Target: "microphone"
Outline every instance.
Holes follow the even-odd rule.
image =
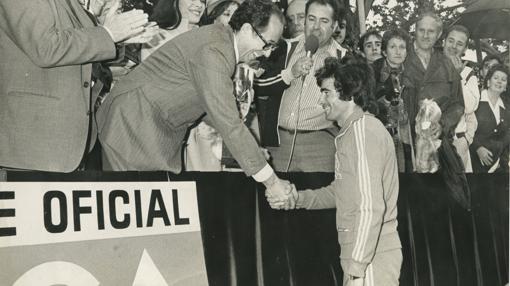
[[[319,47],[319,41],[317,37],[313,35],[309,35],[305,40],[305,46],[306,56],[310,58],[311,58],[312,55],[315,54]]]

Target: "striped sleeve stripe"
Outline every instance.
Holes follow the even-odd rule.
[[[255,84],[258,86],[269,86],[281,81],[282,81],[281,77],[279,80],[271,81],[273,82],[261,83],[260,82]]]
[[[256,78],[255,81],[258,82],[265,82],[277,80],[279,78],[281,78],[281,74],[279,74],[277,75],[272,77],[266,78]]]
[[[358,158],[358,177],[359,189],[361,194],[360,211],[360,224],[359,222],[355,246],[353,252],[353,259],[357,261],[361,261],[364,255],[371,223],[373,218],[372,207],[372,199],[370,177],[367,158],[366,159],[365,140],[365,117],[362,117],[359,121],[354,124],[354,133],[356,141],[356,147]]]

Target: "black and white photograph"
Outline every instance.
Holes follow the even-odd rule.
[[[510,104],[510,0],[0,0],[0,286],[475,286],[509,286]]]

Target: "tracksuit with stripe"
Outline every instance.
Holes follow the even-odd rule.
[[[397,162],[392,138],[381,122],[372,115],[357,108],[346,121],[339,134],[335,139],[336,152],[335,165],[335,180],[329,186],[315,190],[300,191],[296,207],[310,209],[337,208],[336,221],[341,252],[340,259],[345,281],[349,276],[364,277],[364,285],[372,285],[387,286],[398,285],[402,260],[401,245],[397,230],[397,202],[399,186]]]

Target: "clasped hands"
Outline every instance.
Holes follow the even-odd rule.
[[[109,9],[102,24],[111,34],[112,38],[115,43],[123,42],[127,44],[148,42],[154,35],[158,33],[158,26],[153,22],[148,22],[148,15],[141,10],[135,9],[125,12],[120,12],[120,8],[121,4],[119,0],[115,0],[113,4]]]
[[[298,193],[295,186],[288,181],[277,178],[272,184],[266,185],[266,190],[265,195],[270,206],[274,209],[281,209],[288,210],[296,208],[296,203],[299,197]]]

